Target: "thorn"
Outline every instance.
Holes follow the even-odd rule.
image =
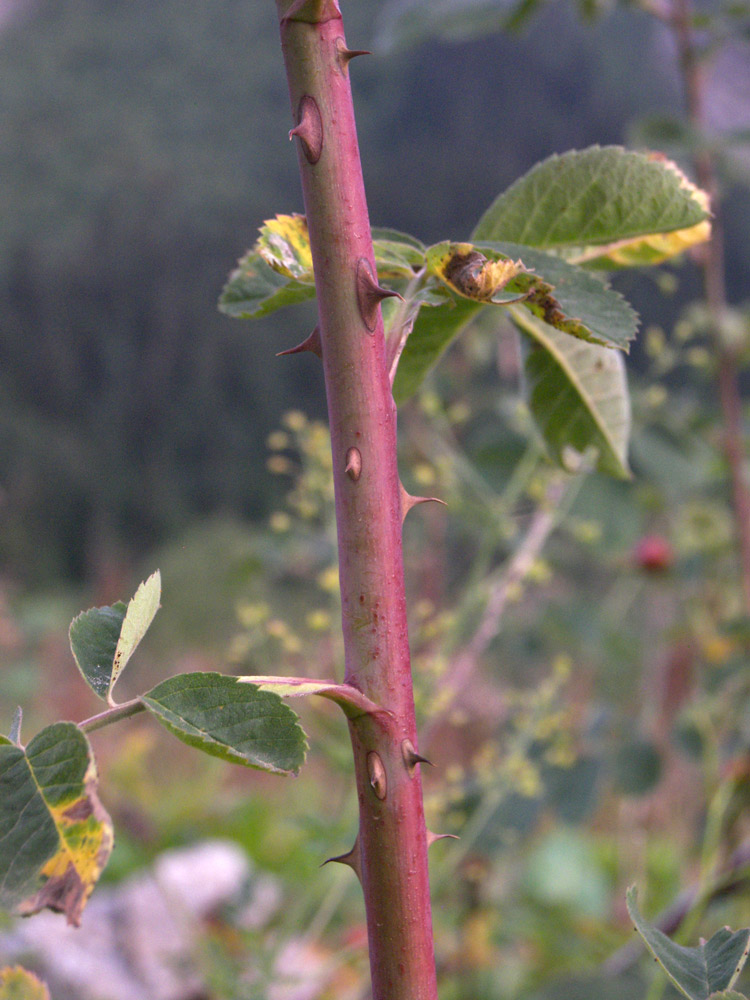
[[[381,301],[388,298],[397,297],[403,301],[403,297],[398,292],[386,289],[378,285],[370,263],[367,259],[361,258],[357,264],[356,283],[357,298],[360,314],[365,326],[370,333],[374,332],[377,320],[377,309]]]
[[[386,798],[387,790],[387,785],[386,772],[380,756],[376,751],[370,751],[367,755],[367,767],[370,780],[370,784],[376,797],[381,801]]]
[[[442,505],[447,506],[446,502],[436,497],[430,497],[412,496],[406,491],[402,484],[400,484],[401,505],[402,515],[402,521],[404,520],[411,509],[420,504],[428,502],[436,502]]]
[[[350,61],[354,58],[365,55],[370,55],[373,53],[368,50],[350,50],[346,45],[342,37],[337,40],[337,50],[339,65],[342,71],[346,72]]]
[[[458,836],[450,834],[436,834],[429,830],[426,831],[427,837],[427,842],[428,848],[437,841],[444,839],[451,839],[460,840]]]
[[[323,145],[323,125],[321,115],[316,102],[310,95],[303,95],[300,100],[297,113],[298,123],[289,133],[290,141],[295,135],[300,139],[304,154],[309,163],[314,164],[318,162],[322,153]]]
[[[285,356],[305,352],[311,352],[322,359],[322,346],[319,327],[317,325],[306,339],[295,347],[277,353],[277,357]]]
[[[356,481],[360,478],[362,467],[362,460],[360,451],[355,447],[350,447],[346,454],[346,461],[345,472],[352,481]]]
[[[409,739],[405,739],[401,744],[402,750],[402,756],[406,767],[411,775],[418,763],[424,763],[434,767],[431,761],[418,753]]]
[[[359,840],[357,837],[351,850],[344,854],[326,859],[321,865],[321,867],[334,862],[346,865],[353,870],[361,882],[361,870]]]

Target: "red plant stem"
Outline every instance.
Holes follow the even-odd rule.
[[[340,859],[358,871],[365,898],[374,1000],[436,1000],[436,986],[427,864],[427,835],[424,822],[420,774],[412,749],[417,744],[403,580],[401,499],[396,457],[396,414],[388,379],[382,319],[372,276],[376,275],[348,73],[349,57],[336,0],[277,0],[283,49],[299,151],[299,163],[316,280],[320,334],[331,430],[347,682],[385,710],[350,722],[360,813],[359,835],[353,851]]]
[[[705,248],[702,263],[704,292],[716,346],[718,367],[718,391],[724,426],[723,446],[729,469],[740,564],[745,614],[750,615],[750,493],[744,472],[744,453],[742,407],[736,348],[726,343],[722,333],[723,322],[727,307],[723,245],[723,230],[713,157],[709,149],[702,148],[694,156],[697,181],[709,194],[713,211],[712,236]],[[677,46],[688,118],[698,134],[704,125],[703,95],[704,91],[703,68],[697,51],[692,24],[692,5],[690,0],[673,0],[671,22]]]

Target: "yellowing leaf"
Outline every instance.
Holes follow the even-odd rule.
[[[20,966],[0,968],[0,1000],[50,1000],[50,995],[46,985],[33,974]]]
[[[90,747],[84,734],[72,723],[57,723],[42,730],[25,749],[12,745],[0,745],[0,885],[0,905],[27,916],[45,908],[65,913],[69,923],[78,925],[86,902],[107,862],[113,846],[112,824],[98,797],[96,769]]]
[[[490,259],[469,243],[441,243],[427,251],[428,266],[450,289],[462,296],[480,302],[505,302],[519,298],[518,294],[509,298],[497,298],[498,294],[514,279],[529,272],[520,259],[515,261],[498,254],[494,260]]]
[[[265,261],[277,272],[291,279],[308,283],[314,281],[312,259],[306,217],[296,213],[292,215],[278,215],[273,219],[265,221],[256,244],[256,248]]]
[[[676,256],[692,247],[711,239],[711,223],[708,217],[695,224],[671,231],[649,233],[575,251],[566,258],[573,263],[592,265],[598,267],[629,267],[655,265]],[[708,215],[710,211],[710,200],[708,194],[691,182],[675,163],[658,153],[649,153],[647,159],[660,163],[662,167],[678,177],[680,189],[688,194],[691,201]]]

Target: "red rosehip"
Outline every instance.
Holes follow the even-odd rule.
[[[666,571],[674,564],[674,551],[669,541],[661,535],[651,534],[642,537],[638,542],[633,551],[633,562],[639,568],[648,573],[658,573]]]

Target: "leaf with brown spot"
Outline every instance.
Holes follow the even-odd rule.
[[[98,782],[94,758],[86,736],[73,723],[61,722],[45,728],[26,747],[0,742],[0,906],[22,915],[29,915],[46,908],[65,914],[69,923],[79,925],[84,906],[111,854],[113,837],[111,821],[98,796]]]

